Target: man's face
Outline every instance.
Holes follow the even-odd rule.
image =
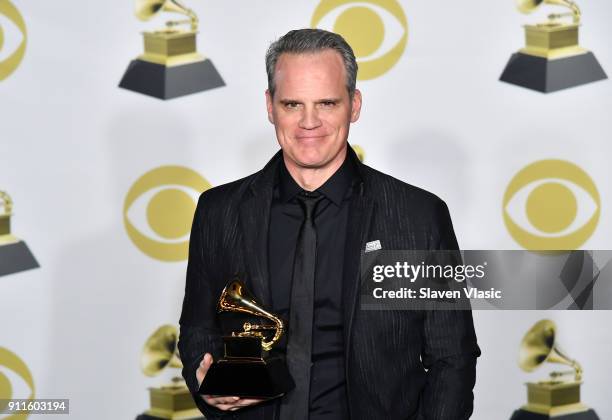
[[[355,90],[354,98],[350,99],[346,86],[345,68],[340,53],[330,49],[319,53],[301,54],[281,54],[277,62],[274,77],[276,90],[273,99],[266,90],[268,118],[275,126],[276,135],[283,152],[286,164],[296,169],[303,168],[325,168],[334,166],[339,167],[344,158],[350,123],[358,120],[361,106],[361,93]]]

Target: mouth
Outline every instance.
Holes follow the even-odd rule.
[[[321,139],[327,137],[327,135],[326,134],[323,134],[319,135],[302,135],[296,136],[296,139],[299,140],[307,140],[305,141],[312,140]]]

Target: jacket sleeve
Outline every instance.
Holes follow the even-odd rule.
[[[420,420],[468,420],[473,410],[473,389],[476,377],[476,359],[480,354],[474,328],[471,310],[432,310],[425,313],[422,334],[423,339],[422,362],[427,371],[425,388],[421,397],[420,410]],[[440,200],[436,209],[435,227],[437,234],[436,248],[442,250],[457,250],[458,246],[446,204]]]
[[[209,214],[207,205],[206,192],[200,196],[195,213],[190,236],[189,253],[186,280],[185,293],[180,320],[180,333],[178,347],[183,367],[182,374],[198,408],[210,420],[231,416],[231,412],[226,412],[206,404],[197,391],[199,387],[196,377],[196,371],[205,353],[210,352],[216,361],[220,357],[222,349],[220,329],[216,317],[216,305],[218,296],[214,295],[210,270],[206,265],[205,251],[214,245],[214,235],[211,229],[211,223],[206,221],[205,216]]]

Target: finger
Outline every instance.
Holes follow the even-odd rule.
[[[255,398],[248,399],[244,398],[246,399],[240,399],[240,400],[236,402],[241,406],[247,406],[259,403],[265,400],[263,399],[253,399]]]
[[[238,397],[218,397],[204,396],[207,403],[223,411],[235,411],[245,407],[259,403],[266,400],[264,399],[241,399]]]
[[[218,409],[224,411],[234,411],[242,407],[237,407],[231,404],[221,404],[214,406]]]
[[[235,411],[241,408],[242,408],[242,406],[234,404],[217,404],[219,405],[215,405],[215,407],[221,410],[226,411]]]
[[[240,399],[239,397],[231,396],[218,396],[220,397],[205,396],[205,400],[208,404],[212,405],[227,404],[233,404],[239,401]]]
[[[206,353],[203,358],[197,370],[196,371],[196,376],[198,383],[200,386],[210,366],[213,362],[212,354],[211,356],[210,353]]]

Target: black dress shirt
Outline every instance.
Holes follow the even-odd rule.
[[[342,311],[342,277],[349,204],[358,175],[350,159],[345,159],[342,165],[318,190],[324,197],[315,210],[314,219],[317,235],[314,299],[314,314],[311,383],[310,388],[310,420],[340,420],[348,418],[345,377]],[[272,305],[273,311],[285,320],[289,320],[289,311],[295,249],[301,224],[303,220],[303,212],[295,197],[302,189],[291,176],[283,163],[280,163],[271,207],[268,249]],[[287,333],[275,349],[285,354]]]

